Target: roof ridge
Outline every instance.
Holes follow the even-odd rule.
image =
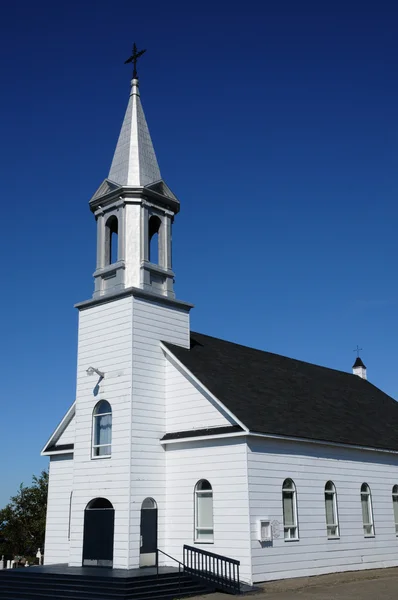
[[[337,369],[313,363],[281,354],[276,353],[249,346],[214,336],[212,336],[198,332],[191,331],[190,334],[193,335],[198,335],[209,338],[221,341],[232,345],[237,346],[251,350],[263,354],[267,354],[293,361],[313,367],[317,367],[317,368],[335,372],[352,377],[354,375],[348,371],[344,371]],[[363,378],[363,382],[371,383]]]

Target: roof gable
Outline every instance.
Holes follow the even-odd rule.
[[[210,395],[192,378],[183,365],[179,364],[171,354],[166,351],[166,401],[166,433],[196,430],[211,430],[217,428],[230,428],[238,423],[227,413],[219,402]]]
[[[159,180],[159,181],[153,183],[146,186],[145,185],[145,189],[155,192],[159,194],[177,202],[179,202],[178,199],[169,187],[163,180]]]
[[[98,188],[92,197],[90,201],[91,202],[92,202],[108,194],[113,192],[121,187],[121,186],[114,182],[108,179],[105,179]]]
[[[191,349],[165,344],[182,363],[252,432],[289,437],[295,437],[381,449],[398,451],[398,402],[367,381],[355,375],[315,365],[301,361],[243,346],[201,334],[191,333]]]

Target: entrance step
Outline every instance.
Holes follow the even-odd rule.
[[[0,600],[170,600],[208,593],[215,590],[200,582],[196,581],[187,574],[174,571],[156,574],[141,574],[129,577],[127,571],[125,576],[114,576],[111,570],[106,574],[100,569],[93,569],[92,574],[87,575],[87,569],[82,569],[80,575],[77,568],[69,570],[67,566],[52,573],[50,568],[25,568],[0,571]]]

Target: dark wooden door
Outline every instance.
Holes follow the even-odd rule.
[[[140,553],[145,554],[156,553],[157,547],[157,508],[151,509],[141,509],[141,544]]]
[[[114,526],[114,509],[85,509],[84,527],[83,550],[83,566],[102,566],[113,567]]]

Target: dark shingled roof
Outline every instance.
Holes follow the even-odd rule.
[[[367,381],[353,374],[339,371],[243,346],[216,338],[191,332],[191,350],[164,343],[182,363],[252,432],[302,438],[398,451],[398,402]]]

